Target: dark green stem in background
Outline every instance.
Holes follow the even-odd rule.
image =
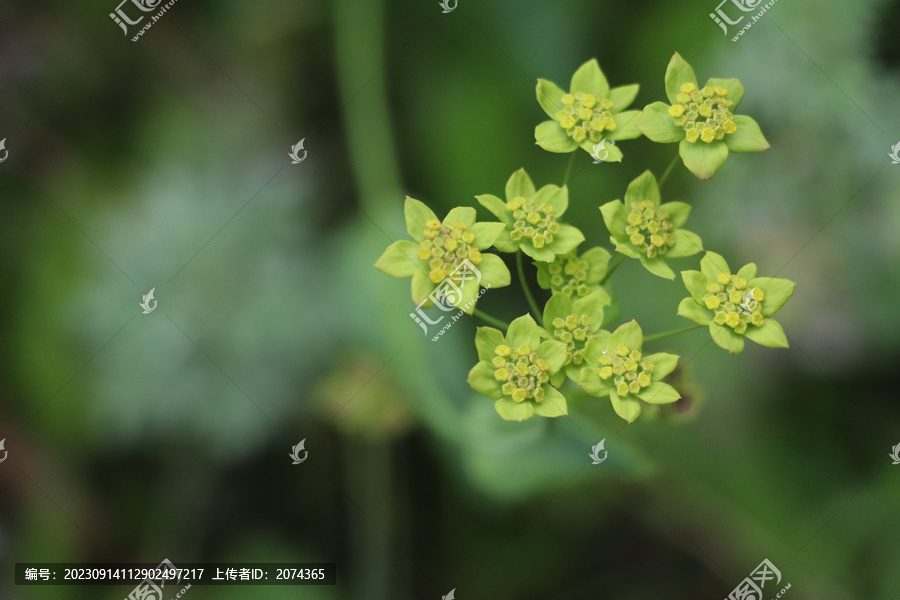
[[[520,249],[516,254],[517,269],[518,275],[522,289],[530,306],[535,318],[538,323],[542,322],[541,312],[527,284],[524,273],[523,260],[523,253]]]
[[[616,254],[612,260],[609,266],[606,274],[600,282],[601,285],[605,284],[606,282],[615,271],[622,263],[624,260],[625,256],[621,254]]]
[[[701,328],[706,326],[697,324],[695,325],[683,328],[660,333],[644,337],[644,342],[650,342],[688,332]]]
[[[565,186],[569,180],[571,172],[572,167],[577,153],[577,149],[571,153],[570,160],[569,160],[565,174],[563,184]]]
[[[500,328],[504,331],[509,327],[509,324],[480,310],[476,308],[477,309],[473,309],[473,315],[477,317],[490,324]]]
[[[659,188],[662,188],[664,184],[667,180],[680,158],[680,154],[676,154],[676,155],[658,181]]]

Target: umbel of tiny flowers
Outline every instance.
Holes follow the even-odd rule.
[[[562,293],[572,297],[581,298],[596,292],[600,293],[605,305],[610,305],[610,297],[600,283],[607,274],[610,257],[609,251],[601,247],[594,247],[580,255],[575,251],[557,257],[554,261],[549,263],[537,261],[533,264],[537,267],[537,283],[541,288],[550,290],[554,293]]]
[[[590,154],[596,144],[605,139],[613,141],[633,139],[641,135],[636,126],[640,112],[636,110],[624,111],[634,100],[640,87],[636,84],[623,86],[611,89],[607,80],[595,59],[590,59],[572,75],[569,92],[565,92],[555,84],[539,78],[536,89],[537,100],[551,120],[539,124],[535,130],[536,143],[545,150],[557,153],[573,152],[580,147]],[[608,155],[604,162],[620,162],[623,156],[617,145],[605,145]]]
[[[392,243],[375,264],[376,268],[393,277],[412,277],[411,289],[413,302],[426,308],[433,306],[432,293],[440,286],[450,284],[462,291],[449,290],[445,297],[447,302],[471,314],[481,287],[497,288],[509,285],[511,278],[509,270],[499,256],[481,252],[491,246],[504,228],[502,223],[476,222],[476,210],[470,206],[453,208],[442,222],[423,202],[407,197],[404,208],[407,231],[414,241],[403,240]],[[466,260],[476,268],[480,277],[460,278]]]
[[[579,373],[577,381],[587,393],[599,397],[609,396],[616,413],[630,423],[638,417],[641,411],[641,401],[651,404],[669,404],[679,399],[680,395],[673,387],[660,381],[675,369],[678,359],[676,355],[664,353],[645,355],[641,351],[643,340],[641,328],[634,320],[621,326],[613,332],[601,331],[587,344],[584,355],[585,366]]]
[[[515,252],[520,249],[529,256],[539,261],[551,262],[559,255],[568,254],[585,239],[580,230],[573,226],[558,222],[568,207],[568,189],[564,186],[546,185],[538,191],[524,169],[519,169],[509,179],[505,188],[506,202],[495,196],[488,194],[476,196],[477,200],[504,223],[500,233],[493,242],[494,246],[504,252]]]
[[[625,202],[615,200],[600,207],[606,225],[611,234],[611,241],[619,253],[632,258],[637,258],[652,274],[669,279],[674,279],[676,273],[665,263],[665,258],[676,258],[690,256],[702,250],[702,242],[698,235],[681,228],[689,216],[691,206],[681,202],[670,202],[660,205],[660,193],[657,181],[650,171],[646,171],[628,185],[625,196]]]
[[[708,251],[701,261],[701,271],[683,271],[682,276],[685,286],[692,296],[683,299],[678,308],[678,314],[701,325],[708,325],[711,336],[715,343],[732,354],[738,354],[743,351],[746,337],[761,345],[775,348],[788,346],[788,342],[780,324],[772,317],[793,294],[795,283],[789,280],[769,277],[757,277],[757,266],[752,263],[746,265],[733,275],[724,257]]]
[[[566,344],[567,352],[564,368],[551,378],[551,384],[560,386],[567,376],[575,380],[580,370],[585,364],[585,347],[591,340],[596,339],[596,335],[601,329],[604,317],[603,307],[609,304],[608,296],[604,297],[598,291],[584,297],[573,300],[564,293],[555,293],[546,304],[543,313],[544,327],[552,338]]]
[[[478,327],[475,340],[479,361],[469,372],[468,383],[476,391],[495,400],[495,409],[502,419],[520,421],[529,419],[533,416],[555,417],[567,414],[566,399],[549,381],[562,368],[567,356],[566,344],[555,340],[540,341],[547,333],[536,324],[529,314],[516,319],[511,323],[505,337],[499,330],[489,327]]]
[[[668,65],[665,77],[666,93],[671,106],[659,101],[644,108],[636,128],[655,143],[679,143],[679,153],[686,167],[700,179],[710,179],[731,153],[756,152],[768,149],[769,145],[756,122],[750,116],[734,115],[745,93],[739,79],[709,79],[704,87],[700,89],[692,67],[676,52]]]

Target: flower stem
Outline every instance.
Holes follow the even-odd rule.
[[[662,188],[665,182],[666,182],[677,163],[680,158],[680,154],[676,154],[676,155],[668,166],[664,173],[660,178],[658,182],[658,187]]]
[[[509,324],[480,310],[476,308],[473,311],[473,315],[477,317],[490,324],[500,328],[505,331],[509,326]]]
[[[521,286],[531,309],[537,322],[540,323],[542,322],[541,312],[527,284],[525,277],[523,263],[523,253],[520,249],[516,254],[517,271]]]
[[[606,274],[600,282],[600,286],[606,283],[606,282],[615,271],[622,263],[625,257],[623,254],[616,254],[612,260]]]
[[[695,330],[705,326],[703,325],[695,324],[695,325],[683,328],[660,333],[644,337],[644,342],[656,341],[657,340],[662,339]]]
[[[564,187],[568,183],[570,176],[571,172],[577,152],[577,149],[571,153],[570,161],[569,160],[565,174],[563,183]]]

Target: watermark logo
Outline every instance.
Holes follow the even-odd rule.
[[[431,340],[436,341],[490,288],[490,284],[480,290],[477,296],[465,304],[461,309],[456,309],[463,296],[462,286],[467,282],[474,279],[476,283],[480,285],[482,277],[481,272],[466,258],[453,272],[448,275],[428,297],[419,304],[410,316],[423,330],[426,336],[429,334],[428,325],[438,325],[446,318],[445,314],[433,320],[424,312],[423,306],[429,301],[444,312],[459,311],[454,315],[450,315],[450,320]]]
[[[153,577],[149,577],[137,585],[124,600],[164,600],[164,595],[163,590],[167,581],[173,580],[181,570],[176,568],[174,564],[165,558],[155,569],[151,569]],[[190,583],[173,598],[181,598],[185,591],[191,587]],[[176,585],[180,582],[180,575],[175,583]]]
[[[751,573],[731,592],[726,600],[763,600],[763,590],[768,582],[774,580],[774,586],[780,584],[782,577],[781,573],[768,559],[764,559]],[[781,590],[775,598],[781,598],[784,593],[792,586],[788,583],[787,586]]]
[[[443,9],[442,13],[445,14],[449,13],[456,9],[458,4],[458,0],[454,0],[451,8],[449,0],[442,0],[439,4]]]
[[[4,140],[0,140],[0,149],[3,153],[1,158],[0,159],[0,163],[4,162],[7,158],[9,153],[8,150],[6,150],[5,146],[6,138],[2,139]]]
[[[306,460],[308,456],[308,451],[305,450],[305,438],[296,445],[292,447],[292,451],[290,455],[293,461],[292,465],[296,465],[300,464]],[[299,455],[302,450],[303,452],[303,456],[301,459]]]
[[[442,600],[454,600],[455,598],[455,588],[454,588],[447,594],[443,596],[442,595]]]
[[[900,164],[900,141],[894,146],[892,148],[892,152],[888,155],[892,160],[892,164]],[[0,149],[2,149],[2,142],[0,142]]]
[[[163,15],[177,0],[170,0],[164,5],[162,4],[163,0],[123,0],[117,7],[115,11],[109,15],[114,22],[121,27],[125,36],[129,36],[129,26],[135,26],[140,24],[148,15],[140,13],[150,13],[158,10],[157,14],[150,16],[150,21],[145,24],[130,41],[137,42],[139,38],[157,22]],[[134,20],[125,12],[125,8],[131,9],[136,8],[139,12],[132,11],[131,15],[138,16]]]
[[[774,5],[777,0],[770,0],[763,5],[763,0],[722,0],[714,12],[709,15],[714,22],[721,27],[725,36],[729,35],[729,26],[737,25],[744,21],[745,16],[749,16],[751,20],[745,23],[742,27],[732,39],[732,42],[737,42],[744,33],[748,30]],[[723,8],[729,1],[738,9],[744,13],[750,13],[758,10],[757,14],[753,15],[742,15],[733,20]],[[740,14],[732,11],[732,14]]]
[[[157,306],[158,302],[154,299],[154,295],[155,287],[149,291],[149,293],[142,296],[142,301],[139,305],[143,308],[143,314],[148,314],[154,311]],[[150,303],[151,303],[152,301],[152,307]]]
[[[900,444],[898,444],[892,448],[893,453],[889,456],[893,459],[893,465],[897,465],[900,464]],[[2,449],[2,442],[0,442],[0,449]]]
[[[592,151],[590,154],[593,159],[593,164],[599,164],[605,161],[608,157],[609,151],[606,147],[606,139],[603,139],[598,143],[594,146]],[[610,141],[610,145],[615,145],[615,141]]]
[[[592,460],[594,465],[600,464],[606,460],[608,456],[608,451],[605,450],[605,438],[600,442],[592,447],[592,452],[588,455]],[[600,458],[599,453],[603,450],[603,456],[604,457]]]
[[[8,451],[5,450],[5,444],[6,438],[2,439],[4,440],[0,440],[0,451],[2,451],[2,458],[0,458],[0,463],[2,463],[7,459]]]
[[[303,145],[306,139],[304,138],[291,148],[291,153],[288,153],[292,160],[292,164],[298,164],[305,160],[307,153]],[[300,158],[299,153],[302,149],[304,155]]]

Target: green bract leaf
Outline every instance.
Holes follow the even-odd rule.
[[[633,320],[622,325],[613,332],[609,339],[609,347],[613,349],[621,345],[627,346],[630,350],[640,350],[643,342],[643,336],[641,328],[636,321]]]
[[[710,321],[709,326],[710,333],[713,340],[718,346],[728,351],[732,354],[739,354],[743,351],[745,343],[743,336],[736,333],[730,328],[718,324]]]
[[[711,87],[719,86],[725,88],[728,92],[727,99],[734,103],[731,109],[737,109],[744,95],[744,88],[740,81],[736,78],[720,79],[722,78],[711,78],[707,81],[706,86]]]
[[[497,399],[502,397],[501,388],[501,384],[494,378],[494,369],[490,362],[482,361],[473,366],[468,375],[467,381],[472,389],[486,396]]]
[[[761,326],[751,326],[746,329],[745,336],[757,343],[763,346],[774,348],[785,348],[789,347],[788,341],[780,324],[772,318],[766,318]]]
[[[420,242],[424,241],[423,233],[426,228],[426,223],[430,220],[438,221],[437,217],[433,211],[420,201],[407,196],[404,205],[404,212],[407,230],[409,234],[415,241]]]
[[[536,189],[531,179],[528,175],[524,168],[522,168],[512,174],[506,184],[505,191],[506,199],[511,200],[516,197],[532,198],[536,193]]]
[[[619,200],[615,200],[602,205],[600,208],[606,227],[614,237],[625,237],[626,215],[624,204]]]
[[[558,111],[564,108],[561,99],[565,92],[555,84],[547,80],[542,79],[538,79],[536,90],[537,99],[540,105],[549,117],[554,118]]]
[[[676,97],[679,92],[682,85],[686,83],[690,83],[697,84],[697,79],[691,66],[676,52],[670,61],[665,76],[665,84],[667,97],[672,104],[676,104]]]
[[[566,398],[559,391],[552,387],[547,387],[545,395],[542,401],[534,405],[534,411],[536,415],[547,417],[555,417],[567,415],[567,405]]]
[[[625,196],[625,204],[630,205],[637,202],[648,200],[658,205],[661,198],[658,184],[656,179],[651,172],[647,170],[631,182],[628,186]]]
[[[624,398],[620,398],[615,391],[610,391],[610,397],[613,408],[618,415],[629,423],[634,422],[640,414],[641,410],[641,406],[638,400],[629,396]]]
[[[657,353],[643,357],[653,363],[655,367],[651,377],[655,381],[659,381],[673,372],[677,365],[679,358],[677,355],[666,353]]]
[[[692,298],[684,298],[679,304],[677,313],[678,315],[689,319],[700,325],[706,325],[710,323],[714,317],[714,313],[700,304]]]
[[[640,261],[645,268],[653,274],[666,279],[674,280],[675,276],[674,272],[666,263],[662,258],[658,257],[650,259],[645,256],[640,256]]]
[[[476,221],[476,210],[472,207],[455,207],[448,213],[443,222],[444,225],[447,225],[457,223],[461,223],[467,226],[471,226]]]
[[[655,382],[646,388],[638,395],[641,400],[651,404],[668,404],[676,401],[682,397],[673,387],[667,384],[659,382]]]
[[[510,344],[517,346],[526,345],[535,350],[540,343],[541,333],[541,329],[530,315],[523,315],[512,322],[509,327],[506,337]]]
[[[754,278],[749,281],[749,287],[759,287],[764,292],[765,296],[762,302],[762,312],[763,316],[767,317],[777,312],[794,293],[795,282],[785,279],[766,277],[759,278]]]
[[[481,285],[484,287],[498,288],[508,286],[511,281],[511,275],[509,270],[501,258],[494,254],[484,254],[481,261],[477,267],[481,274]]]
[[[681,272],[683,281],[692,298],[698,302],[702,302],[703,297],[708,293],[706,287],[710,280],[705,274],[698,271],[691,270]]]
[[[633,84],[612,88],[609,93],[609,99],[613,102],[616,107],[626,107],[631,105],[635,99],[639,91],[639,84]]]
[[[418,265],[415,260],[416,256],[417,244],[408,240],[401,240],[390,245],[376,262],[375,267],[387,274],[394,277],[411,277],[417,269]]]
[[[570,88],[570,93],[581,92],[592,94],[601,98],[607,98],[610,90],[608,82],[606,78],[602,72],[596,59],[591,59],[582,65],[574,74],[571,79]]]
[[[725,143],[717,141],[710,143],[696,142],[692,143],[684,138],[680,143],[679,152],[686,167],[697,177],[704,180],[710,179],[727,159],[729,151]]]
[[[615,141],[634,139],[642,135],[641,131],[637,128],[642,112],[638,110],[624,111],[615,115],[615,120],[617,125],[615,130],[607,135],[607,139]],[[616,162],[611,161],[607,158],[607,162]]]
[[[732,135],[726,135],[724,141],[729,151],[736,153],[757,152],[767,150],[770,146],[761,131],[759,126],[754,119],[743,115],[738,115],[734,117],[734,121],[737,126],[737,130]]]
[[[701,271],[709,283],[716,282],[719,274],[722,273],[730,274],[731,272],[727,263],[722,256],[714,252],[708,251],[701,261]]]
[[[536,144],[546,151],[557,153],[568,153],[577,150],[579,146],[556,121],[545,121],[538,125],[535,130],[535,136]]]
[[[535,414],[534,404],[527,402],[517,403],[511,399],[503,398],[496,401],[494,405],[496,411],[504,420],[521,421],[529,419]]]
[[[505,343],[505,339],[502,333],[495,328],[483,326],[484,327],[478,327],[476,331],[475,342],[479,360],[484,361],[489,361],[494,358],[496,347]]]
[[[681,141],[685,138],[685,131],[681,128],[675,126],[673,118],[669,116],[668,111],[669,106],[661,102],[654,102],[644,108],[636,126],[638,130],[653,142],[662,143],[673,143]]]

